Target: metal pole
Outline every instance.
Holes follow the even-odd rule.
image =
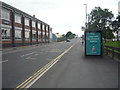
[[[85,5],[85,9],[86,13],[85,11],[86,17],[86,21],[85,26],[86,24],[86,30],[87,28],[87,4],[83,4]]]

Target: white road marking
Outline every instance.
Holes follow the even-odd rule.
[[[20,56],[22,57],[30,55],[36,53],[34,52],[30,53]]]
[[[3,60],[5,61],[0,61],[0,63],[4,63],[9,61],[7,60]]]
[[[24,59],[28,59],[35,60],[35,58],[29,57],[28,57]]]
[[[40,54],[38,54],[33,55],[36,56]]]

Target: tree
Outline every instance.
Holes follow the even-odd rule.
[[[73,39],[71,38],[75,38],[76,34],[74,34],[70,31],[66,33],[66,38]]]
[[[72,32],[70,31],[66,33],[66,37],[69,38],[70,36],[71,34],[72,36]]]
[[[89,15],[88,20],[88,29],[98,29],[102,31],[104,31],[105,34],[105,30],[107,30],[108,25],[110,28],[112,21],[112,19],[114,16],[111,11],[110,11],[107,9],[103,9],[99,7],[95,7],[91,12]],[[106,38],[106,36],[107,35],[103,34],[103,38]]]
[[[117,35],[117,39],[119,42],[119,36],[118,35],[120,32],[120,13],[117,18],[118,22],[118,28],[119,26],[117,33],[116,31]]]
[[[112,28],[111,30],[108,26],[107,29],[103,31],[104,36],[105,35],[104,39],[111,39],[115,38],[115,37],[113,33]]]
[[[117,41],[119,41],[119,39],[118,35],[119,31],[118,32],[120,25],[119,19],[118,21],[116,20],[115,19],[112,23],[113,33],[114,31],[117,35]],[[117,18],[118,18],[118,17],[117,16]]]
[[[62,37],[65,37],[65,34],[62,34]]]
[[[88,28],[93,28],[91,29],[95,28],[102,29],[100,30],[106,29],[106,26],[112,22],[112,19],[114,16],[110,10],[110,13],[108,9],[105,9],[103,10],[99,7],[95,7],[91,12],[89,15],[89,19]]]

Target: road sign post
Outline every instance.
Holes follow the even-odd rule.
[[[102,56],[102,32],[100,31],[85,31],[85,56]]]

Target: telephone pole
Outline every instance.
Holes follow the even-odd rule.
[[[85,5],[85,10],[86,18],[86,22],[85,23],[86,29],[88,29],[87,20],[87,4],[83,4]]]

